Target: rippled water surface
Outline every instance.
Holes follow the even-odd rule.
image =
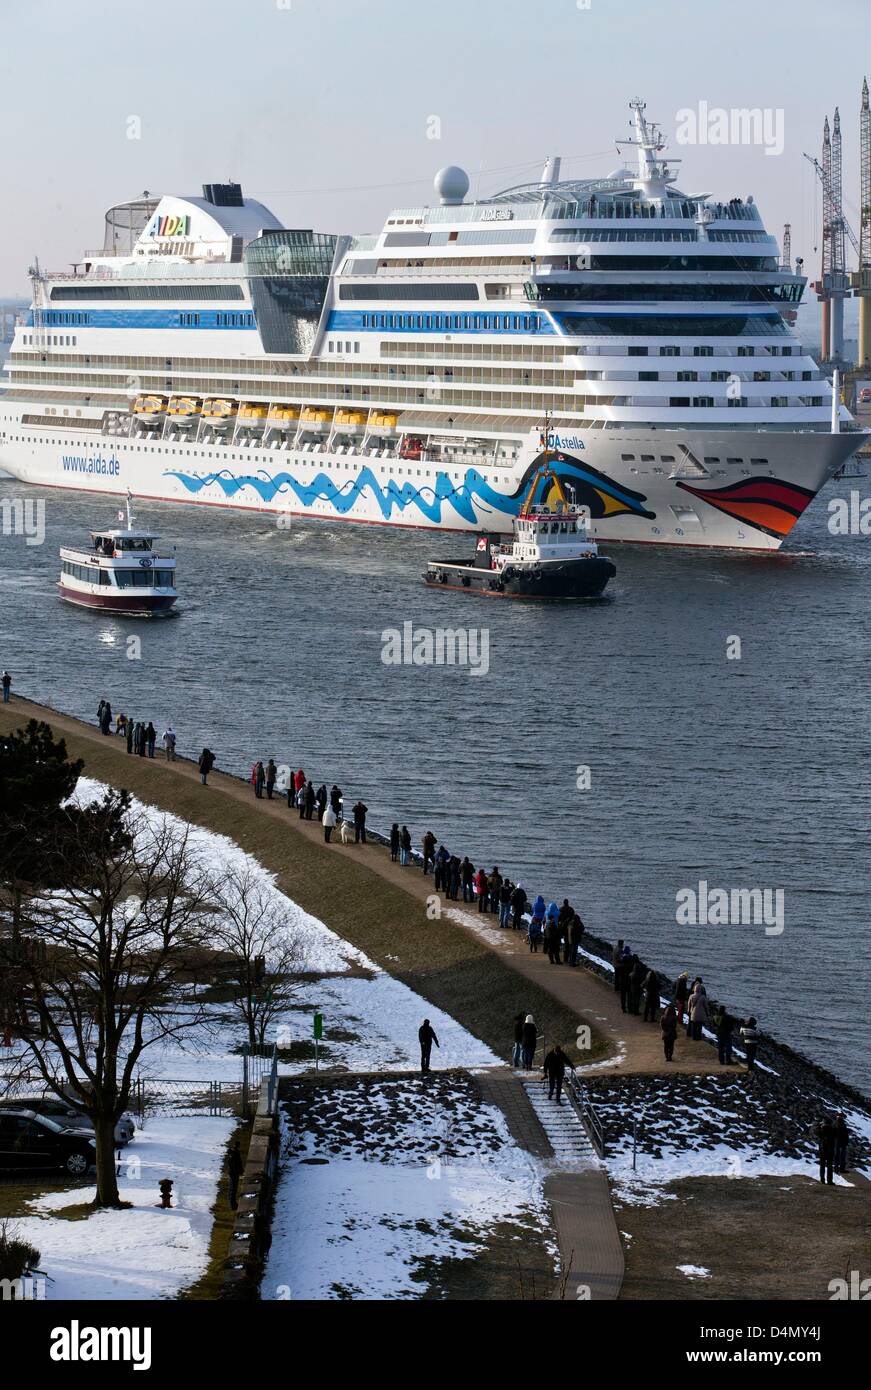
[[[257,514],[142,503],[139,515],[178,547],[180,602],[176,619],[151,623],[107,618],[64,605],[56,599],[57,550],[116,516],[116,499],[25,489],[9,480],[0,491],[45,498],[47,537],[42,547],[0,536],[0,665],[9,665],[20,692],[91,720],[104,694],[114,707],[177,729],[184,753],[210,744],[225,770],[246,774],[257,755],[303,766],[316,780],[339,781],[352,800],[363,794],[377,826],[406,820],[417,841],[428,826],[453,849],[520,875],[529,891],[571,897],[592,930],[625,939],[667,971],[701,972],[713,993],[869,1092],[869,763],[869,622],[871,538],[829,536],[826,501],[871,483],[834,483],[798,525],[786,551],[776,556],[730,556],[612,547],[618,573],[605,600],[593,604],[540,606],[430,591],[419,580],[427,556],[457,552],[458,538],[377,527],[295,522],[287,532]],[[464,624],[489,630],[489,673],[477,677],[460,668],[388,666],[381,661],[383,629],[408,622],[432,628]],[[677,925],[676,893],[703,881],[722,888],[783,888],[786,930],[771,936],[760,926]],[[142,637],[142,661],[127,660],[125,638],[133,631]],[[591,789],[576,788],[578,767],[591,769]],[[741,660],[726,660],[729,638],[741,640]]]

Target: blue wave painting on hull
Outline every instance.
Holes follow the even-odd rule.
[[[395,509],[401,513],[412,505],[433,524],[441,522],[444,503],[449,502],[459,517],[473,526],[481,520],[476,507],[510,516],[517,515],[528,487],[528,481],[536,465],[531,465],[514,492],[507,494],[495,490],[477,469],[468,470],[461,485],[457,485],[444,473],[438,473],[434,486],[422,488],[392,480],[382,487],[371,469],[365,465],[355,479],[339,486],[322,471],[309,483],[303,483],[286,471],[270,476],[264,469],[256,474],[236,475],[226,468],[203,476],[191,475],[178,470],[166,470],[165,476],[176,477],[193,496],[213,483],[218,485],[227,498],[234,498],[245,489],[253,489],[265,504],[291,492],[306,509],[319,500],[327,500],[340,515],[348,514],[368,488],[385,520],[389,520]],[[596,470],[564,459],[559,464],[559,477],[595,491],[601,504],[603,492],[624,510],[646,516],[642,495],[619,487]]]

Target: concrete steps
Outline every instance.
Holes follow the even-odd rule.
[[[590,1141],[585,1128],[569,1099],[564,1094],[561,1103],[548,1099],[547,1085],[538,1078],[522,1077],[521,1082],[554,1152],[556,1159],[565,1164],[598,1167],[598,1157]]]

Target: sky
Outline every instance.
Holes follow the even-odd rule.
[[[605,174],[620,162],[613,141],[628,132],[630,98],[641,96],[669,139],[669,152],[682,160],[678,182],[685,192],[756,198],[768,229],[780,237],[784,221],[792,223],[793,250],[816,274],[819,256],[817,179],[801,152],[819,154],[823,119],[839,103],[844,131],[844,207],[858,231],[858,114],[863,68],[871,69],[866,0],[526,0],[24,0],[3,0],[0,104],[5,215],[0,223],[0,297],[28,293],[27,268],[36,254],[46,269],[62,269],[102,243],[104,210],[143,191],[199,194],[202,183],[234,178],[288,225],[341,233],[378,230],[390,209],[430,202],[433,174],[446,163],[461,164],[481,197],[538,176],[547,154],[563,156],[563,178]],[[783,151],[768,155],[763,144],[676,143],[681,111],[693,111],[701,128],[700,102],[713,109],[761,108],[782,125]]]

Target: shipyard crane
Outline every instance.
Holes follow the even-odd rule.
[[[823,188],[825,197],[825,204],[832,208],[832,215],[828,224],[833,227],[837,225],[842,227],[856,255],[860,257],[860,250],[859,243],[843,211],[840,201],[836,196],[830,179],[823,166],[816,158],[804,153],[803,157],[813,166]],[[825,269],[830,270],[838,267],[829,264]],[[824,236],[827,229],[824,224]]]
[[[812,164],[823,187],[823,238],[821,279],[812,285],[822,306],[822,359],[838,363],[843,360],[844,344],[843,316],[845,299],[850,294],[846,263],[845,236],[849,239],[858,257],[860,248],[844,214],[842,200],[842,141],[839,111],[836,107],[830,134],[828,118],[824,122],[822,162],[806,154],[805,158]]]
[[[863,82],[860,115],[860,246],[858,254],[858,270],[851,277],[854,294],[859,300],[859,329],[857,365],[865,370],[871,361],[871,112],[868,83],[866,78]]]

